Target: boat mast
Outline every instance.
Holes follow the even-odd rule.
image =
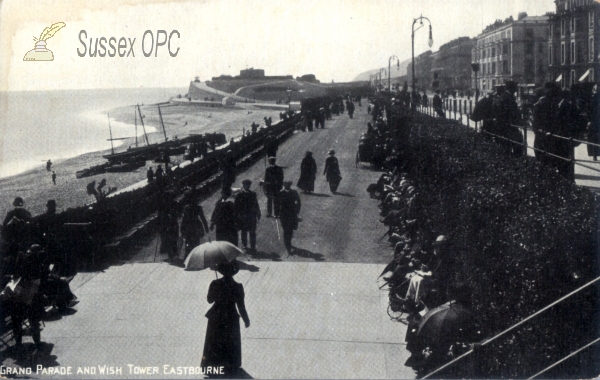
[[[158,109],[161,125],[163,130],[164,138],[165,136],[165,141],[168,141],[168,139],[166,135],[166,132],[163,120],[162,115],[160,108],[160,105],[158,105]]]
[[[138,144],[137,127],[137,113],[135,111],[135,107],[134,109],[135,126],[135,140],[136,148],[138,148]]]
[[[150,145],[148,139],[145,129],[145,124],[144,126],[143,118],[141,112],[140,107],[138,104],[137,106],[139,114],[143,129],[146,141],[148,146]]]
[[[114,149],[113,142],[112,131],[110,123],[110,117],[108,113],[107,113],[109,128],[110,135],[111,147],[111,151],[114,156]]]

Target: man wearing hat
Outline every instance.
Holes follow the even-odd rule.
[[[293,248],[291,243],[293,235],[293,231],[298,228],[298,217],[301,207],[301,202],[300,197],[297,191],[291,189],[292,181],[283,181],[284,189],[280,192],[279,197],[280,219],[283,232],[284,245],[289,255],[291,254]]]
[[[274,211],[275,217],[279,216],[279,209],[277,199],[280,191],[283,185],[284,177],[283,169],[276,165],[276,157],[269,157],[269,167],[266,168],[264,180],[264,186],[263,188],[267,197],[267,217],[271,217]]]
[[[20,197],[16,197],[13,202],[14,209],[8,212],[3,222],[3,227],[2,231],[7,253],[10,255],[15,255],[20,249],[22,250],[26,249],[29,243],[29,225],[32,220],[32,216],[24,207],[24,200]]]
[[[250,238],[250,248],[254,253],[256,250],[256,233],[257,223],[261,217],[261,213],[256,194],[254,191],[250,190],[251,182],[248,178],[242,181],[242,190],[235,196],[235,208],[241,232],[241,238],[244,249],[248,249],[248,234]]]
[[[506,81],[504,89],[499,88],[498,93],[499,93],[497,109],[494,109],[498,123],[498,134],[506,138],[516,142],[516,143],[504,140],[498,141],[505,148],[506,152],[511,153],[516,156],[523,156],[523,137],[520,130],[512,126],[520,124],[521,118],[521,114],[516,101],[514,94],[517,90],[517,83],[513,81]]]
[[[326,180],[329,182],[330,190],[333,194],[335,194],[342,179],[337,158],[335,156],[335,151],[332,149],[328,151],[329,156],[325,162],[325,166],[324,170],[323,175],[326,175]]]

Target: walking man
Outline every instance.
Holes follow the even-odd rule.
[[[46,162],[46,169],[49,173],[51,170],[52,163],[50,159]]]
[[[242,183],[243,188],[241,192],[239,192],[235,198],[235,208],[241,231],[241,239],[244,249],[248,249],[248,234],[250,238],[250,250],[255,253],[256,249],[256,231],[257,223],[261,217],[261,213],[256,194],[254,191],[250,190],[251,182],[249,179],[245,179]]]
[[[152,167],[149,167],[148,171],[147,172],[147,179],[148,183],[152,183],[154,179],[154,173]]]
[[[181,225],[181,235],[185,240],[184,261],[192,249],[199,245],[202,237],[209,231],[208,224],[201,206],[197,203],[198,201],[196,194],[195,187],[192,191],[190,203],[185,206],[183,210],[183,215]]]
[[[238,244],[237,223],[234,202],[230,199],[229,199],[232,193],[231,188],[223,188],[221,193],[222,197],[217,203],[211,217],[211,223],[210,230],[212,231],[216,224],[216,241],[227,241],[237,246]]]
[[[267,197],[267,217],[272,217],[274,212],[276,218],[279,214],[279,209],[277,199],[283,185],[284,177],[283,169],[276,165],[276,157],[269,157],[269,162],[270,166],[265,170],[264,185],[264,190]]]
[[[284,189],[280,193],[279,197],[280,211],[280,215],[279,213],[283,233],[284,245],[289,255],[293,253],[292,239],[294,230],[298,229],[298,215],[301,209],[301,202],[300,197],[297,191],[291,189],[292,181],[284,181]]]
[[[52,171],[52,175],[51,177],[54,185],[56,185],[56,175],[55,171]]]

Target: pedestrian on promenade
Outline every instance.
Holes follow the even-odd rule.
[[[238,245],[237,222],[234,203],[230,198],[232,193],[231,188],[223,188],[221,192],[222,196],[215,206],[214,210],[211,217],[211,223],[210,230],[213,231],[216,224],[216,241],[227,241],[236,246]]]
[[[234,259],[231,263],[225,262],[218,264],[217,269],[223,276],[221,279],[213,280],[209,287],[207,298],[208,303],[215,303],[205,315],[208,320],[203,353],[200,367],[224,367],[225,375],[233,378],[238,372],[242,364],[241,335],[239,317],[243,319],[246,329],[251,325],[245,306],[245,297],[243,285],[234,281],[233,276],[239,272],[238,262]]]
[[[164,183],[164,172],[161,165],[158,165],[155,175],[156,183],[160,186],[162,186]]]
[[[297,191],[291,189],[292,181],[284,181],[284,189],[280,193],[279,197],[280,211],[279,215],[283,232],[284,245],[289,255],[293,253],[292,239],[294,230],[298,229],[298,215],[301,209],[301,202],[300,197]]]
[[[317,166],[315,161],[310,151],[306,151],[305,157],[303,159],[301,163],[300,173],[300,177],[297,183],[297,187],[305,193],[312,193],[314,190],[314,186],[316,178]]]
[[[233,152],[229,149],[222,158],[221,164],[222,176],[222,187],[223,189],[227,188],[231,188],[231,185],[235,182],[236,174],[236,161]]]
[[[329,182],[330,190],[333,194],[336,194],[339,184],[342,179],[339,167],[339,163],[338,160],[335,156],[335,152],[332,148],[329,152],[329,156],[326,160],[323,175],[326,175],[326,180]]]
[[[191,250],[200,244],[200,240],[209,230],[208,224],[201,206],[197,203],[198,201],[195,189],[192,189],[190,202],[184,207],[182,220],[181,223],[181,234],[185,241],[184,258],[184,262]]]
[[[264,147],[267,157],[276,157],[277,155],[278,147],[277,140],[271,135],[267,135],[265,138],[264,143]]]
[[[256,252],[256,234],[257,222],[260,221],[261,213],[256,193],[249,189],[252,183],[249,179],[245,179],[242,183],[243,189],[235,196],[235,207],[239,225],[241,232],[241,238],[244,249],[248,249],[248,234],[250,239],[250,248],[252,252]]]
[[[176,205],[174,201],[170,201],[166,205],[159,213],[159,216],[161,228],[161,243],[160,250],[161,254],[167,254],[169,263],[173,263],[174,259],[178,256],[179,227],[176,210]]]
[[[4,251],[7,256],[15,259],[17,254],[21,250],[25,250],[30,244],[30,224],[32,221],[32,214],[24,208],[24,200],[20,197],[16,197],[13,202],[14,209],[8,212],[3,222],[2,235],[4,243]]]
[[[50,172],[51,170],[52,163],[50,159],[46,162],[46,168],[47,172]]]
[[[148,171],[147,172],[147,180],[149,184],[153,182],[154,178],[154,173],[152,167],[149,167]]]
[[[267,217],[275,216],[276,218],[279,214],[279,211],[277,199],[283,185],[284,177],[283,169],[276,165],[276,157],[269,157],[269,162],[270,166],[266,168],[263,188],[267,197]]]
[[[53,184],[56,185],[56,176],[57,178],[55,171],[52,171],[52,176],[51,176]]]
[[[7,309],[10,313],[16,350],[20,354],[23,350],[22,339],[23,333],[22,326],[25,319],[29,320],[29,329],[35,344],[35,349],[38,351],[42,349],[40,322],[42,319],[44,312],[42,293],[39,289],[44,289],[46,281],[49,273],[44,266],[40,256],[43,252],[42,247],[34,243],[26,252],[20,252],[17,257],[15,274],[12,279],[21,278],[20,284],[28,289],[28,295],[19,301],[11,300]]]
[[[442,106],[442,100],[440,96],[440,91],[436,89],[436,92],[434,96],[432,101],[432,105],[435,111],[438,115],[439,117],[446,118],[445,113]]]

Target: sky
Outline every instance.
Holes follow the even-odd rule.
[[[203,81],[222,74],[238,75],[240,70],[251,67],[264,69],[267,75],[293,75],[314,74],[323,82],[348,82],[360,73],[375,68],[387,66],[389,57],[395,55],[402,61],[411,57],[411,30],[413,19],[422,15],[431,20],[435,52],[443,44],[461,36],[475,37],[489,24],[523,11],[531,15],[541,15],[555,9],[554,0],[297,0],[211,0],[197,1],[119,0],[87,1],[65,0],[1,0],[0,5],[0,91],[33,91],[73,89],[153,87],[184,87],[197,75]],[[94,42],[101,37],[118,40],[122,38],[134,40],[132,57],[89,57],[90,37]],[[44,28],[58,22],[63,22],[67,25],[47,41],[47,48],[53,52],[54,61],[34,62],[23,61],[24,55],[35,47],[34,36],[39,38]],[[415,32],[415,56],[427,50],[428,32],[426,27]],[[155,47],[157,39],[166,40],[165,34],[171,36],[171,54],[167,45]],[[86,31],[87,38],[80,33]]]

